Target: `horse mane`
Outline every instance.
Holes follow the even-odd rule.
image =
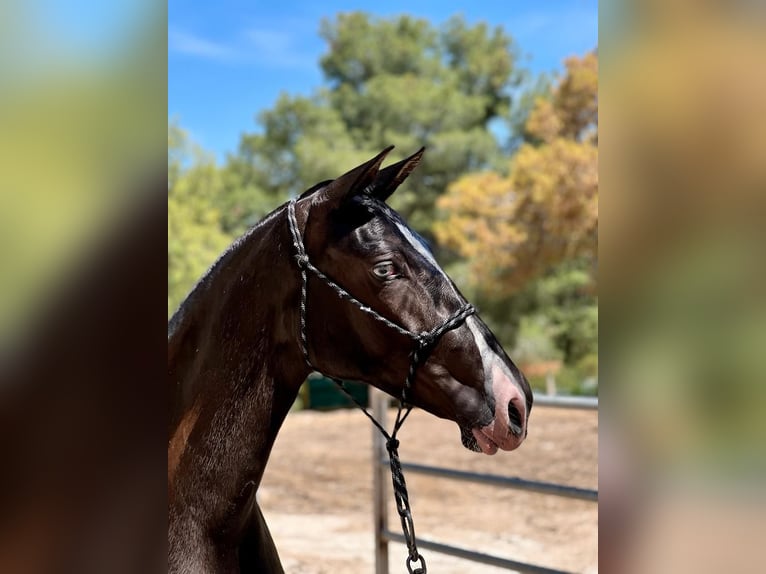
[[[286,204],[282,204],[250,228],[230,245],[207,270],[192,288],[168,322],[168,340],[182,334],[188,326],[190,318],[202,293],[204,293],[208,286],[218,274],[238,251],[262,226],[276,218],[284,209]]]
[[[190,318],[200,296],[220,270],[225,266],[244,243],[248,241],[258,229],[278,216],[286,206],[282,204],[249,229],[229,246],[207,270],[192,288],[168,322],[167,340],[183,334],[188,327]],[[372,213],[380,215],[409,230],[427,251],[432,253],[431,246],[425,238],[407,224],[400,215],[384,202],[367,193],[361,193],[354,196],[355,201]],[[299,199],[308,197],[334,180],[326,180],[312,186],[300,195]]]
[[[331,180],[325,180],[316,184],[312,186],[301,194],[298,198],[299,200],[309,196],[318,190],[324,187],[330,183],[335,180],[329,179]]]

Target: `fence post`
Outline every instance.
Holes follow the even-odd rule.
[[[387,492],[387,474],[381,462],[386,454],[385,446],[383,437],[377,428],[372,427],[373,436],[372,440],[373,444],[372,452],[373,460],[373,493],[375,545],[375,574],[389,574],[388,559],[388,542],[383,533],[388,531]],[[371,387],[369,395],[372,406],[374,416],[383,426],[387,427],[386,417],[388,400],[386,394],[379,390]]]

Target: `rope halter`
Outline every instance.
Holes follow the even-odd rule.
[[[415,333],[391,321],[357,299],[311,263],[298,227],[295,211],[297,200],[292,198],[287,207],[289,226],[295,251],[295,259],[301,275],[300,308],[300,345],[304,360],[309,368],[334,381],[353,401],[373,423],[386,439],[386,446],[389,456],[395,500],[408,550],[406,564],[409,574],[427,574],[425,558],[417,550],[413,521],[410,509],[407,490],[398,452],[399,441],[396,437],[405,420],[413,408],[407,399],[415,378],[417,368],[423,363],[445,333],[462,325],[469,316],[475,313],[475,309],[470,304],[466,303],[442,323],[429,331]],[[347,389],[342,381],[321,371],[312,364],[309,358],[306,321],[308,272],[312,273],[326,284],[341,298],[349,302],[366,314],[402,335],[411,339],[416,344],[410,354],[410,364],[401,392],[396,420],[390,435],[386,430]]]

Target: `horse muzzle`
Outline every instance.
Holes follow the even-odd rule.
[[[495,401],[495,409],[494,416],[490,423],[483,426],[470,429],[478,447],[484,454],[491,455],[495,454],[498,449],[508,451],[518,448],[527,436],[527,408],[523,393],[505,371],[495,364],[492,370],[492,390]]]

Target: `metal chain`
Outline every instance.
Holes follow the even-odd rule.
[[[418,552],[414,527],[409,501],[405,478],[402,470],[398,452],[399,441],[395,438],[390,438],[386,444],[389,457],[396,508],[399,515],[408,552],[406,563],[408,570],[411,574],[425,574],[427,570],[424,557]],[[416,563],[421,563],[420,567],[413,571],[412,566]]]
[[[400,443],[396,436],[404,421],[411,410],[411,406],[406,406],[402,400],[399,401],[397,417],[393,432],[389,434],[386,430],[353,395],[341,380],[329,376],[338,386],[374,424],[385,438],[392,478],[393,491],[397,510],[402,525],[402,529],[408,551],[406,564],[409,574],[427,574],[427,569],[425,559],[418,551],[417,547],[413,520],[406,483],[401,465],[398,449]],[[420,565],[414,568],[416,564]]]
[[[418,368],[444,333],[461,325],[475,310],[470,304],[466,304],[443,323],[430,331],[417,334],[406,329],[389,320],[358,300],[311,263],[306,252],[298,227],[295,212],[296,199],[292,199],[288,204],[288,221],[296,254],[295,258],[301,274],[300,309],[300,345],[304,360],[309,368],[321,373],[310,361],[308,347],[306,323],[308,271],[310,271],[336,292],[339,297],[350,302],[365,313],[403,335],[412,339],[416,344],[410,356],[410,365],[403,385],[396,418],[392,433],[388,432],[348,390],[340,379],[323,373],[337,384],[342,391],[349,397],[372,422],[384,436],[389,457],[395,501],[408,551],[406,566],[409,574],[428,574],[425,559],[417,550],[413,519],[410,507],[408,493],[398,451],[399,442],[396,436],[412,409],[408,397]]]

